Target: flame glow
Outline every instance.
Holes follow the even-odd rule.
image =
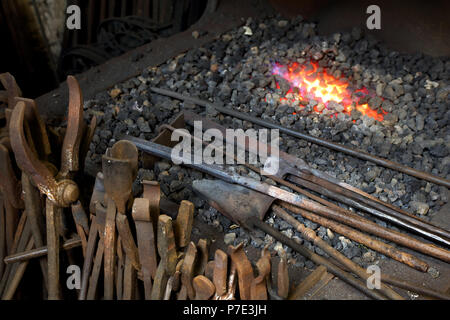
[[[365,88],[351,91],[349,88],[349,84],[328,74],[325,70],[318,72],[318,64],[312,63],[305,65],[301,65],[295,62],[286,66],[276,63],[273,65],[272,74],[277,75],[288,81],[291,86],[285,96],[293,96],[294,99],[286,97],[279,98],[283,101],[295,100],[295,95],[302,100],[314,100],[324,104],[325,108],[329,109],[328,104],[333,101],[339,104],[344,108],[343,113],[350,114],[354,108],[363,114],[375,119],[375,120],[382,121],[386,112],[383,110],[379,113],[369,107],[367,103],[359,103],[360,99],[369,95],[369,91]],[[315,105],[314,110],[320,113],[319,109]],[[295,88],[299,89],[294,91]]]

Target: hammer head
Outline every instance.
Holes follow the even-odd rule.
[[[219,180],[205,180],[197,180],[193,181],[193,189],[212,206],[234,222],[245,228],[250,228],[250,224],[247,223],[248,220],[255,217],[261,220],[263,220],[266,213],[274,201],[274,198],[239,185],[232,184]]]

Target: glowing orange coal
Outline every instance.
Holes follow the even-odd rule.
[[[363,114],[373,118],[378,121],[382,121],[386,112],[382,110],[382,113],[378,113],[376,110],[372,110],[366,103],[362,104],[358,103],[360,99],[369,95],[369,91],[365,88],[353,91],[348,88],[349,84],[328,74],[325,70],[319,71],[318,65],[314,63],[303,65],[295,62],[286,66],[275,63],[273,66],[272,73],[281,77],[288,81],[291,86],[285,97],[280,98],[281,101],[291,100],[295,102],[295,95],[299,95],[300,100],[314,100],[323,104],[327,109],[331,109],[328,104],[333,101],[341,105],[343,108],[342,112],[349,114],[354,108]],[[317,106],[313,108],[317,112],[323,112]],[[294,98],[288,99],[288,95]]]

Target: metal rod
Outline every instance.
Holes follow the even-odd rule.
[[[334,210],[335,211],[317,213],[326,218],[338,221],[347,225],[396,243],[414,250],[450,263],[450,251],[432,244],[423,242],[406,234],[383,227],[347,209],[341,207],[327,200],[313,194],[293,184],[274,176],[265,174],[262,171],[262,174],[267,176],[276,182],[288,187],[295,191],[300,193]]]
[[[297,138],[303,139],[309,142],[323,146],[337,151],[342,152],[361,159],[372,162],[377,164],[427,181],[450,188],[450,180],[422,171],[379,157],[367,153],[357,149],[355,149],[323,139],[315,137],[275,124],[269,122],[234,110],[218,106],[210,102],[203,100],[179,94],[173,91],[152,87],[149,89],[156,93],[174,98],[180,100],[186,101],[205,107],[211,107],[221,113],[225,114],[244,120],[248,121],[261,126],[273,129],[277,129],[282,132]]]
[[[47,255],[48,251],[47,246],[43,246],[38,248],[18,253],[5,257],[4,261],[6,264],[10,264],[18,262],[26,261],[32,259],[42,257]],[[78,237],[65,241],[61,249],[68,250],[81,246],[81,241]]]
[[[251,225],[263,231],[282,243],[290,247],[305,257],[320,265],[324,265],[330,272],[345,282],[372,298],[378,300],[385,300],[387,299],[377,291],[371,290],[362,282],[332,263],[326,259],[312,252],[304,246],[297,243],[267,224],[255,218],[248,221]]]
[[[320,180],[324,180],[331,184],[333,188],[343,188],[350,193],[369,200],[377,207],[384,209],[381,211],[372,207],[359,202],[354,201],[353,199],[344,197],[345,201],[340,201],[345,203],[352,202],[356,208],[367,210],[372,214],[409,229],[422,234],[424,236],[448,245],[448,241],[437,234],[423,229],[392,216],[385,212],[391,212],[391,210],[398,212],[397,216],[401,216],[405,215],[418,221],[422,224],[426,224],[437,230],[436,228],[440,229],[440,234],[444,234],[448,232],[414,216],[399,208],[381,200],[339,180],[325,173],[310,167],[302,160],[286,153],[278,149],[280,170],[275,177],[282,180],[287,175],[291,175],[294,177],[300,177],[306,172],[313,175]],[[184,111],[183,114],[186,122],[192,125],[196,121],[201,121],[203,129],[216,129],[226,136],[226,128],[210,120],[197,115],[188,111]],[[249,145],[256,143],[260,149],[272,150],[271,146],[265,144],[247,135],[245,144],[240,146],[251,152]],[[168,126],[162,126],[165,128],[171,128]],[[279,183],[285,183],[284,179]],[[238,138],[238,144],[241,143]],[[335,193],[338,197],[343,198]],[[251,169],[257,172],[258,170]]]
[[[419,227],[412,225],[404,220],[389,216],[358,201],[356,201],[350,198],[334,192],[326,188],[311,182],[307,180],[302,179],[293,176],[288,178],[291,181],[311,190],[348,205],[370,213],[380,218],[385,219],[402,227],[406,228],[415,232],[423,236],[433,240],[437,241],[446,245],[450,245],[450,241],[446,239],[425,230]]]
[[[403,263],[413,268],[422,272],[426,272],[429,268],[428,264],[412,255],[401,251],[390,245],[378,240],[376,240],[354,229],[323,217],[314,214],[305,210],[287,204],[283,204],[284,207],[293,212],[302,216],[307,219],[319,224],[347,237],[372,249],[385,255],[390,257],[395,260]],[[292,225],[297,224],[298,221],[292,216],[286,218],[285,212],[278,209],[280,207],[274,206],[275,212]]]
[[[336,214],[341,217],[340,211],[346,214],[348,219],[346,219],[349,225],[353,226],[353,220],[355,219],[362,222],[365,225],[369,225],[369,229],[376,229],[376,234],[387,235],[388,240],[399,238],[409,247],[415,248],[416,246],[422,248],[426,253],[430,252],[441,259],[448,262],[450,261],[450,252],[444,249],[432,245],[426,244],[415,239],[398,233],[398,237],[390,236],[394,231],[382,227],[368,220],[363,219],[362,217],[348,210],[346,210],[320,197],[316,196],[281,178],[269,174],[252,165],[245,163],[245,166],[259,174],[267,176],[273,180],[294,190],[326,206],[338,211]],[[355,240],[368,246],[373,249],[382,253],[394,259],[410,266],[424,272],[427,270],[428,266],[425,262],[411,255],[398,250],[390,246],[386,247],[386,244],[380,241],[375,241],[366,235],[359,232],[353,234],[353,230],[344,226],[339,225],[338,229],[346,229],[361,241]],[[208,145],[208,143],[188,133],[180,133],[187,137],[199,141],[205,145]],[[232,157],[236,160],[236,156],[228,153],[220,147],[213,146],[214,149]],[[164,128],[174,132],[175,128],[169,125],[165,125]],[[330,216],[325,214],[326,218]],[[335,224],[332,220],[330,223]]]
[[[26,260],[20,263],[16,269],[11,280],[10,281],[2,296],[2,300],[10,300],[12,299],[21,280],[28,264],[29,262],[30,261]],[[34,245],[34,241],[33,237],[29,237],[28,243],[25,249],[27,250],[31,250]]]
[[[30,227],[28,222],[27,224],[27,216],[24,211],[20,218],[19,223],[14,236],[14,240],[11,251],[14,254],[17,250],[22,251],[25,249],[26,243],[31,236],[31,232]],[[2,294],[9,281],[10,275],[16,265],[17,264],[10,264],[12,265],[7,265],[2,275],[0,283],[0,295]]]
[[[396,286],[396,287],[411,291],[426,296],[444,300],[450,300],[450,295],[445,293],[440,292],[418,285],[408,283],[405,281],[382,273],[381,277],[381,281]]]
[[[277,187],[249,178],[226,172],[219,167],[215,165],[199,164],[195,164],[184,155],[184,159],[178,155],[171,153],[172,149],[158,144],[141,139],[129,136],[122,137],[136,144],[137,148],[148,153],[172,161],[176,161],[190,167],[209,174],[226,182],[239,184],[243,186],[265,194],[277,199],[281,200],[310,211],[317,212],[332,212],[333,210],[314,201],[307,199],[302,196],[289,192]],[[418,228],[405,223],[401,220],[392,218],[397,223],[435,239],[446,242],[446,240]],[[346,203],[352,199],[338,199],[342,202]],[[354,201],[352,201],[353,205],[359,205]]]
[[[429,223],[398,208],[398,210],[392,210],[391,208],[384,206],[379,203],[352,191],[339,186],[316,176],[309,174],[300,173],[300,178],[310,181],[319,185],[323,186],[329,190],[335,192],[376,209],[396,218],[401,219],[422,229],[445,238],[450,239],[450,232],[441,228],[435,226]],[[449,240],[447,244],[450,244],[450,240]]]
[[[314,230],[307,228],[296,219],[285,211],[280,207],[276,205],[273,205],[273,209],[275,214],[287,222],[295,228],[299,232],[303,235],[305,239],[312,242],[316,245],[322,249],[328,254],[346,267],[353,273],[357,275],[361,278],[367,281],[370,275],[364,269],[354,262],[332,247],[327,243],[317,236]],[[390,298],[395,299],[403,299],[399,294],[394,291],[389,287],[385,285],[381,286],[380,291]]]

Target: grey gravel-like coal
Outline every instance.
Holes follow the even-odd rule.
[[[390,50],[358,29],[348,33],[337,33],[325,37],[316,35],[316,24],[303,21],[301,17],[288,21],[275,16],[257,21],[251,19],[242,27],[222,35],[202,48],[191,50],[160,66],[145,69],[140,76],[119,84],[112,90],[98,94],[94,100],[86,102],[86,117],[98,116],[99,125],[90,148],[87,161],[92,165],[100,166],[102,154],[124,133],[147,139],[155,138],[159,124],[170,122],[183,107],[209,117],[229,127],[247,129],[252,127],[251,123],[219,114],[213,109],[204,109],[151,93],[149,87],[159,87],[207,100],[278,123],[293,129],[363,150],[442,177],[450,179],[450,81],[450,60],[446,58],[434,58],[420,54],[403,54]],[[300,140],[282,134],[281,149],[307,161],[310,165],[397,206],[428,219],[448,201],[445,188]],[[339,104],[334,106],[332,118],[327,112],[317,113],[312,108],[326,109],[315,100],[287,102],[279,99],[289,91],[290,84],[272,73],[273,62],[284,64],[295,62],[306,64],[312,60],[330,74],[349,82],[355,90],[365,87],[375,94],[366,101],[372,110],[388,112],[381,123],[354,110],[350,114],[342,113]],[[206,176],[201,173],[165,162],[158,162],[153,171],[140,169],[138,179],[156,179],[161,182],[162,191],[168,197],[177,201],[188,199],[195,203],[200,217],[227,234],[236,232],[236,238],[230,234],[226,239],[236,242],[244,241],[259,248],[269,243],[276,251],[281,245],[258,231],[251,235],[234,225],[194,195],[190,186],[192,181]],[[315,230],[319,236],[349,257],[362,264],[369,264],[379,259],[380,255],[323,227],[298,217],[307,226]],[[297,231],[270,213],[267,222],[321,255],[323,251],[304,241]],[[290,261],[298,266],[312,268],[312,262],[292,253]],[[379,224],[386,225],[383,221],[374,220]],[[135,193],[141,191],[136,184]],[[245,168],[238,169],[247,172]]]

